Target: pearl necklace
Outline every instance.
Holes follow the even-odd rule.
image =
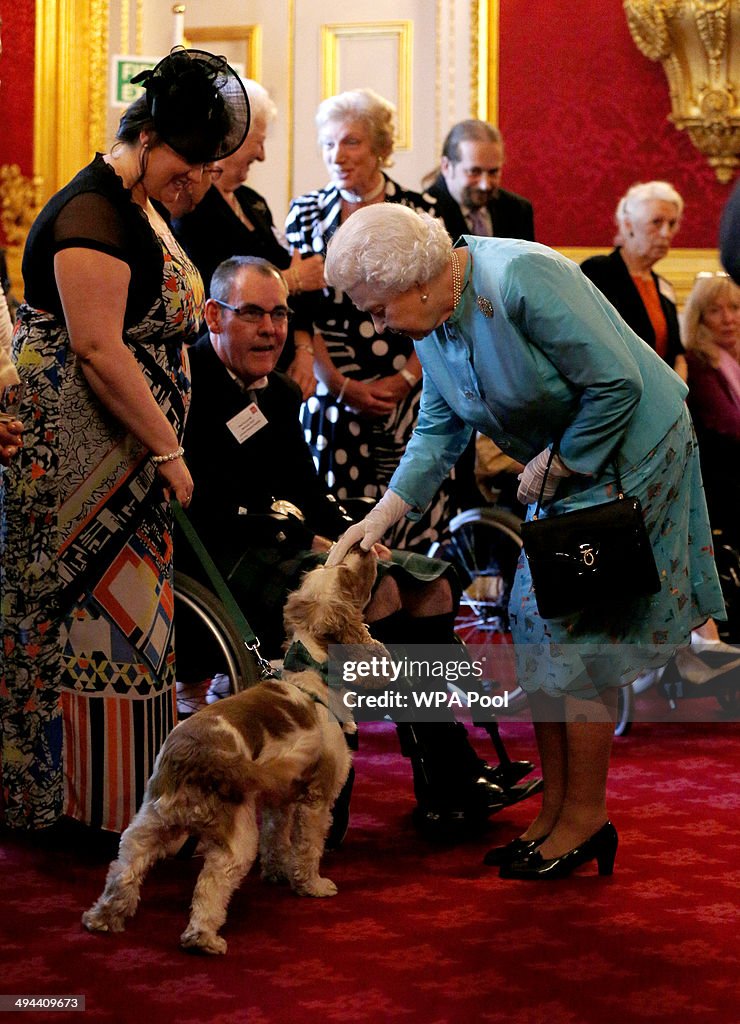
[[[355,205],[362,203],[368,203],[379,197],[385,188],[385,179],[381,174],[381,179],[379,185],[370,192],[364,196],[349,190],[339,189],[340,194],[343,199],[350,204]]]
[[[460,265],[457,256],[456,250],[452,250],[449,257],[451,265],[452,277],[453,307],[453,313],[460,301],[462,292],[462,278]]]

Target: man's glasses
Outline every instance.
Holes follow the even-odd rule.
[[[292,310],[283,306],[276,307],[271,310],[266,310],[255,304],[246,304],[242,306],[234,306],[214,298],[213,301],[219,305],[231,311],[242,320],[248,323],[255,324],[260,323],[267,314],[274,325],[280,325],[288,323],[293,314]]]

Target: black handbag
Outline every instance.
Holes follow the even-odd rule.
[[[615,458],[614,467],[618,496],[616,500],[542,519],[538,518],[548,473],[556,450],[554,445],[546,470],[533,519],[521,525],[522,539],[530,570],[539,614],[544,618],[558,618],[590,608],[616,605],[640,596],[659,592],[660,580],[638,497],[624,495]]]

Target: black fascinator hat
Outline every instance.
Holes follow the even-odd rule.
[[[145,90],[146,101],[157,135],[190,164],[201,164],[224,158],[237,150],[247,136],[250,123],[250,105],[243,83],[224,58],[205,51],[177,47],[151,70],[143,71],[131,79],[132,84],[141,84]]]

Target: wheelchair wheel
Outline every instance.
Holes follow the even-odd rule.
[[[519,517],[510,512],[494,508],[474,508],[463,511],[450,521],[448,539],[439,554],[456,564],[469,579],[461,598],[459,612],[455,622],[455,631],[466,646],[511,645],[508,612],[508,602],[522,546]],[[526,702],[524,691],[517,684],[513,658],[501,657],[495,680],[484,680],[486,691],[506,690],[509,694],[509,712],[518,711]]]
[[[192,685],[219,675],[229,679],[229,693],[237,693],[261,680],[255,656],[247,648],[220,601],[203,585],[181,572],[176,572],[174,581],[175,633],[178,684]]]
[[[635,698],[632,683],[619,688],[617,692],[617,708],[614,734],[618,737],[627,735],[632,727],[632,720],[634,712],[634,702]]]

